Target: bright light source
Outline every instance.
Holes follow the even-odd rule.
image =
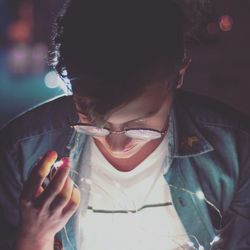
[[[194,243],[192,242],[187,242],[188,246],[193,247],[194,247]]]
[[[57,71],[51,71],[47,73],[44,79],[45,85],[49,88],[55,88],[59,87],[63,89],[65,84],[63,81],[56,72]]]
[[[204,200],[205,198],[204,193],[202,191],[198,191],[197,190],[196,195],[200,200]]]
[[[220,237],[219,236],[215,236],[212,242],[210,242],[211,247],[212,245],[220,240]]]
[[[57,161],[56,161],[53,166],[56,170],[63,164],[63,161],[61,160]]]

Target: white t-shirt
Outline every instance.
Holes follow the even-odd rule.
[[[80,250],[166,250],[189,249],[187,243],[189,240],[185,230],[173,206],[169,187],[163,176],[163,166],[168,150],[167,138],[164,138],[160,145],[142,162],[134,169],[128,172],[121,172],[114,168],[105,158],[99,150],[92,139],[89,140],[90,153],[91,181],[92,182],[88,209],[84,217],[80,217],[81,232],[83,239]]]

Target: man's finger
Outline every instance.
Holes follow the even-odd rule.
[[[68,203],[63,210],[63,213],[62,214],[66,217],[70,217],[75,213],[78,208],[80,204],[80,191],[76,188],[74,187],[72,191],[71,197]]]
[[[39,188],[38,186],[38,188],[35,194],[34,193],[34,198],[35,198],[39,197],[44,190],[44,188],[40,186]]]
[[[32,171],[31,174],[28,179],[24,185],[24,187],[22,195],[22,199],[26,200],[30,200],[34,198],[39,190],[46,177],[49,173],[52,166],[55,162],[57,158],[57,153],[54,151],[49,151]]]
[[[63,160],[62,158],[63,164],[63,165],[58,168],[52,179],[39,198],[37,202],[41,205],[47,203],[48,206],[51,206],[48,203],[51,203],[59,193],[60,193],[64,186],[68,176],[69,170],[69,160],[68,158],[64,158]]]
[[[51,202],[50,209],[51,211],[59,209],[61,209],[61,211],[64,207],[69,201],[71,197],[72,192],[74,185],[74,184],[71,178],[69,177],[68,176],[61,191],[55,198],[52,203]]]

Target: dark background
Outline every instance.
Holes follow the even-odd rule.
[[[48,44],[51,28],[51,24],[58,9],[64,0],[0,0],[0,122],[0,127],[15,116],[36,105],[47,100],[63,94],[62,84],[55,74],[48,69],[46,59],[48,48]],[[192,63],[186,75],[183,88],[190,91],[210,96],[229,104],[243,113],[250,114],[250,78],[249,74],[250,68],[250,0],[214,0],[213,5],[214,9],[213,13],[202,26],[202,36],[194,43],[191,46],[190,54],[192,58]],[[182,1],[192,2],[192,0],[184,0]]]

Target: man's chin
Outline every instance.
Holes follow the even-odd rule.
[[[116,152],[109,150],[108,149],[108,153],[114,158],[121,159],[127,159],[132,157],[137,154],[140,150],[141,146],[139,145],[135,145],[135,146],[128,150],[120,151],[114,151]]]
[[[145,144],[138,143],[133,145],[132,147],[127,150],[126,149],[121,151],[114,151],[109,148],[109,146],[104,144],[97,140],[95,140],[97,146],[104,156],[109,158],[110,157],[116,159],[128,159],[136,155],[141,149]]]

